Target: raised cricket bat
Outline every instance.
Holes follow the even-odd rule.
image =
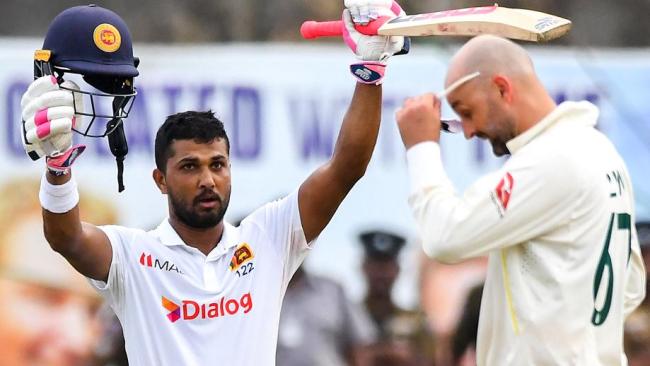
[[[357,25],[356,29],[361,33],[368,35],[425,36],[474,36],[482,34],[491,34],[518,40],[537,42],[544,42],[561,37],[571,29],[571,21],[563,18],[541,12],[530,10],[501,7],[495,4],[491,6],[464,8],[430,13],[392,17],[381,17],[364,25]],[[307,21],[302,24],[301,31],[303,38],[308,39],[326,36],[340,36],[344,27],[343,20],[324,22]]]

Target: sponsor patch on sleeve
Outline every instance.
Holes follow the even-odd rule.
[[[497,208],[500,216],[503,217],[507,209],[510,200],[514,185],[514,179],[510,173],[506,173],[504,177],[500,180],[496,187],[491,193],[491,198],[493,202]]]

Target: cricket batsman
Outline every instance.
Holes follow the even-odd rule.
[[[83,71],[86,80],[108,79],[109,83],[136,74],[128,30],[117,14],[96,6],[73,7],[60,14],[52,23],[43,48],[50,50],[54,74],[36,79],[23,96],[22,104],[25,151],[33,158],[46,155],[47,166],[42,179],[39,196],[43,210],[44,232],[51,247],[67,259],[76,270],[85,275],[111,306],[122,324],[129,365],[220,365],[255,366],[274,365],[281,303],[290,279],[355,183],[363,177],[376,142],[381,117],[382,79],[388,58],[403,49],[404,37],[363,36],[355,31],[353,22],[402,13],[400,7],[391,1],[345,0],[346,42],[361,61],[350,66],[358,81],[348,111],[344,118],[332,157],[286,197],[262,206],[235,227],[223,220],[230,200],[231,186],[230,143],[223,125],[211,112],[188,111],[169,116],[159,129],[155,141],[155,167],[152,176],[160,192],[167,196],[169,216],[152,232],[114,225],[99,227],[80,221],[77,188],[72,165],[83,150],[72,146],[72,129],[79,125],[82,112],[75,100],[76,88],[62,86],[65,72]],[[57,38],[77,42],[56,42]],[[113,32],[110,38],[103,32]]]
[[[466,82],[447,94],[447,100],[459,117],[466,138],[478,137],[489,141],[496,156],[511,155],[502,168],[481,178],[461,195],[456,193],[444,170],[440,149],[440,100],[434,94],[426,94],[406,100],[395,115],[406,150],[410,184],[409,204],[417,222],[424,251],[432,258],[451,263],[479,256],[489,255],[488,273],[482,299],[477,344],[477,362],[479,366],[577,366],[627,366],[623,346],[623,326],[625,319],[645,296],[645,272],[635,228],[634,194],[625,163],[609,140],[595,128],[599,112],[597,107],[585,101],[556,104],[538,79],[531,60],[523,48],[506,39],[484,35],[469,40],[452,58],[446,77],[447,87],[462,78]]]

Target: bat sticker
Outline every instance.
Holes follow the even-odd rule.
[[[541,31],[545,29],[553,26],[559,23],[560,20],[558,18],[550,17],[546,17],[541,19],[535,25],[535,29],[536,29]]]

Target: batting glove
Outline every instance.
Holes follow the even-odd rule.
[[[386,63],[389,57],[397,53],[406,53],[405,46],[405,38],[401,36],[369,36],[359,33],[354,26],[362,21],[368,22],[382,16],[391,16],[406,15],[399,5],[391,0],[346,0],[345,5],[351,7],[343,11],[343,19],[345,26],[343,33],[344,40],[348,46],[362,62],[350,64],[350,71],[361,83],[370,84],[381,84],[385,73]],[[358,14],[355,18],[361,21],[356,21],[352,11]]]
[[[381,16],[392,16],[405,15],[398,3],[393,0],[345,0],[344,2],[345,6],[350,12],[353,21],[357,24],[366,24],[370,21],[375,20]],[[390,9],[390,13],[385,10]]]
[[[33,161],[45,156],[49,168],[56,173],[63,174],[67,172],[74,161],[84,149],[82,145],[72,146],[72,129],[79,126],[83,117],[77,113],[83,111],[83,100],[81,94],[61,89],[54,76],[44,76],[31,83],[21,100],[22,118],[22,141],[26,152]],[[79,90],[78,86],[72,81],[65,81],[60,85],[73,90]]]

